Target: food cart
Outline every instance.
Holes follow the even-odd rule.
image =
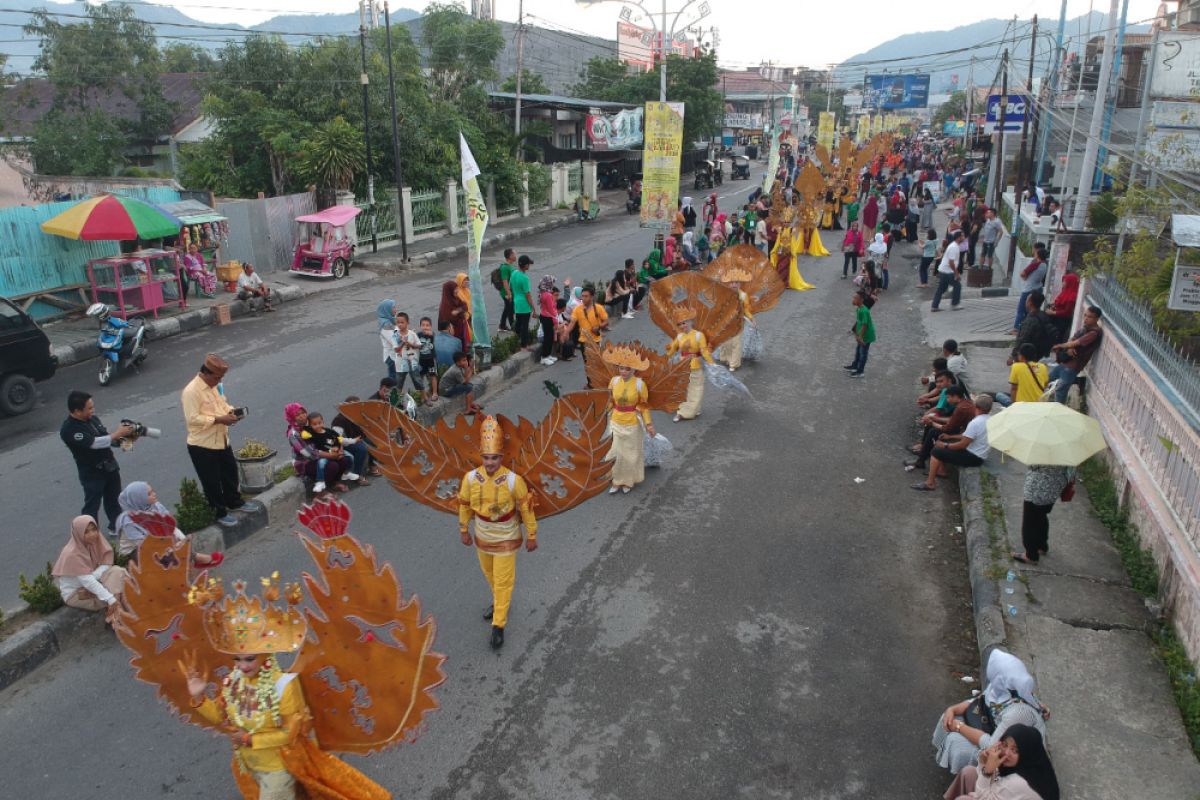
[[[223,250],[228,244],[230,232],[228,219],[204,203],[196,200],[183,200],[178,202],[162,204],[162,208],[180,220],[183,224],[174,242],[181,254],[186,252],[188,246],[193,243],[198,245],[200,254],[208,268],[217,274],[218,281],[224,283],[227,291],[234,291],[237,278],[241,271],[241,265],[234,262],[223,264],[227,257]]]
[[[180,261],[176,250],[146,249],[126,254],[89,260],[87,267],[93,303],[105,303],[114,307],[113,314],[123,319],[136,315],[151,314],[157,318],[159,309],[173,304],[186,309],[186,300],[183,296],[180,278]]]

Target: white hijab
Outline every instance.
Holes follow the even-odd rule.
[[[868,251],[872,254],[878,256],[886,255],[887,247],[882,233],[876,233],[873,241],[868,247]]]
[[[1036,709],[1040,709],[1041,704],[1036,696],[1034,680],[1021,660],[1016,657],[997,648],[989,656],[986,673],[988,682],[984,692],[986,701],[992,705],[1000,705],[1011,700],[1014,692],[1023,701]]]

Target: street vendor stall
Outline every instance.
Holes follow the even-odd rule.
[[[178,254],[175,250],[149,249],[110,257],[89,260],[87,268],[93,301],[114,306],[113,314],[123,319],[149,313],[157,318],[159,309],[172,304],[186,309],[186,298],[182,297],[180,278],[180,266]]]
[[[221,248],[228,242],[229,226],[227,218],[202,202],[195,200],[182,200],[177,202],[161,204],[161,208],[178,218],[182,224],[175,244],[184,250],[191,244],[197,244],[206,264],[215,269],[222,261]]]

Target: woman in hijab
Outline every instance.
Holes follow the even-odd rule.
[[[713,223],[710,223],[709,239],[711,252],[715,256],[719,255],[725,247],[725,214],[722,213],[717,215]]]
[[[313,489],[315,495],[325,491],[326,483],[330,484],[335,491],[343,492],[348,491],[348,487],[340,481],[342,475],[350,470],[352,462],[349,456],[323,451],[305,435],[305,429],[309,422],[308,412],[300,403],[289,403],[284,410],[287,425],[286,436],[293,454],[293,466],[297,475],[314,480]],[[320,460],[325,460],[323,476],[325,481],[318,480],[319,474],[318,469]]]
[[[101,534],[94,517],[83,515],[75,517],[71,524],[70,537],[60,553],[52,569],[52,574],[60,591],[64,603],[68,606],[89,611],[106,610],[105,623],[112,623],[122,602],[123,588],[127,573],[122,567],[114,566],[113,549]]]
[[[988,682],[982,696],[995,727],[991,734],[974,725],[983,725],[973,714],[968,720],[966,714],[974,699],[967,700],[947,708],[940,717],[933,733],[933,744],[937,751],[937,763],[956,775],[978,758],[979,753],[1002,739],[1007,729],[1014,725],[1028,725],[1044,737],[1044,719],[1049,713],[1034,694],[1035,683],[1025,666],[1017,657],[995,648],[989,657],[986,674]]]
[[[872,192],[862,210],[862,216],[863,230],[869,234],[874,232],[877,227],[879,220],[879,203],[877,194]]]
[[[467,301],[463,299],[458,279],[444,282],[442,288],[442,296],[438,316],[439,327],[448,321],[451,325],[453,333],[462,343],[464,352],[470,352],[470,343],[469,306]],[[469,301],[469,290],[466,295]]]
[[[699,253],[694,240],[694,231],[688,230],[683,237],[681,252],[682,257],[686,260],[691,267],[695,267],[699,262]]]
[[[664,263],[668,269],[672,268],[675,262],[676,250],[676,240],[672,237],[666,237],[664,244]]]
[[[126,486],[119,496],[119,502],[123,512],[116,519],[115,527],[118,538],[118,553],[122,556],[129,556],[131,561],[137,563],[140,543],[147,537],[148,531],[133,519],[132,514],[136,512],[169,515],[167,508],[160,502],[153,488],[147,482],[135,481]],[[223,562],[223,554],[219,552],[205,554],[193,552],[192,556],[193,564],[198,567],[216,566]],[[187,538],[177,527],[174,532],[174,538],[179,543],[183,543]]]
[[[880,288],[886,290],[888,287],[888,261],[887,257],[888,251],[887,243],[883,233],[876,233],[872,242],[867,249],[871,258],[882,272],[880,276],[881,283]]]
[[[1041,734],[1034,728],[1024,725],[1012,725],[999,741],[980,754],[980,765],[978,769],[968,766],[958,775],[944,794],[945,800],[1060,800],[1060,790],[1054,769],[1046,752]]]
[[[570,316],[575,307],[582,304],[582,286],[576,286],[572,288],[565,310],[565,313]]]
[[[388,377],[396,381],[398,375],[396,361],[398,349],[394,336],[395,326],[395,300],[388,299],[381,302],[377,308],[377,319],[382,347],[382,356]]]
[[[395,310],[395,301],[391,299],[385,299],[377,306],[377,318],[379,330],[383,330],[394,326]]]
[[[716,192],[712,192],[705,201],[702,211],[703,222],[707,226],[713,226],[719,212],[718,205],[718,197]]]
[[[1068,271],[1063,278],[1062,286],[1059,293],[1054,299],[1047,311],[1058,333],[1055,343],[1064,343],[1070,335],[1070,328],[1073,318],[1080,285],[1079,277],[1072,271]]]
[[[649,271],[650,275],[653,279],[657,279],[667,276],[669,272],[663,261],[663,255],[660,250],[656,249],[651,251],[647,259],[649,263]]]

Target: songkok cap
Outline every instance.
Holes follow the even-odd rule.
[[[203,364],[204,369],[209,373],[219,376],[223,376],[229,369],[229,365],[226,361],[216,354],[210,353],[205,356]]]

